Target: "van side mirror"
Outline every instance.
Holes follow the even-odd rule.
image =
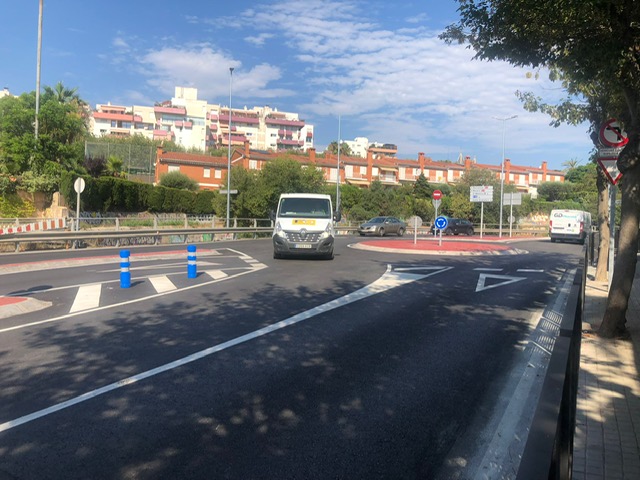
[[[337,210],[339,211],[335,211],[333,217],[334,221],[337,222],[341,221],[342,215],[341,216],[341,211]]]
[[[269,218],[271,221],[275,221],[276,217],[276,214],[274,210],[272,208],[269,213]]]

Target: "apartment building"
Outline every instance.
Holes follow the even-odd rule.
[[[356,156],[364,158],[366,157],[369,151],[373,153],[374,158],[391,157],[395,157],[397,153],[397,146],[393,144],[376,142],[369,142],[369,139],[365,137],[357,137],[353,140],[341,140],[341,142],[347,145],[351,152],[352,156]]]
[[[371,148],[365,157],[341,155],[339,166],[337,155],[327,153],[317,156],[315,148],[308,148],[308,155],[292,154],[287,156],[308,168],[316,168],[322,171],[325,179],[329,183],[349,184],[364,188],[369,187],[374,180],[391,187],[415,182],[422,173],[430,183],[443,183],[454,184],[459,181],[466,171],[472,168],[488,169],[500,180],[501,165],[487,165],[479,164],[467,157],[461,162],[455,163],[432,160],[423,153],[419,153],[417,159],[399,159],[391,157],[377,157]],[[216,189],[225,188],[225,182],[228,158],[170,152],[158,148],[156,159],[155,182],[157,183],[162,175],[171,171],[178,171],[187,175],[197,181],[202,189]],[[537,195],[537,186],[543,182],[564,182],[564,172],[547,169],[547,162],[542,162],[541,167],[525,167],[513,165],[508,158],[504,164],[505,184],[514,184],[520,192]],[[261,170],[269,162],[279,157],[281,153],[252,149],[250,143],[247,139],[241,149],[234,148],[231,155],[232,166],[239,165],[248,170]]]
[[[297,113],[283,112],[269,106],[248,108],[235,108],[207,103],[197,98],[197,89],[188,87],[175,87],[175,96],[170,100],[151,106],[121,106],[108,104],[98,104],[92,113],[90,128],[94,136],[128,136],[138,134],[153,140],[169,139],[188,149],[194,148],[204,151],[210,147],[243,147],[247,140],[254,150],[269,150],[273,151],[292,150],[306,151],[313,146],[313,126],[300,119]]]

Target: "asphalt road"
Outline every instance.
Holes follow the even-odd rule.
[[[0,274],[0,295],[24,295],[42,302],[44,309],[0,319],[0,478],[211,479],[399,479],[430,478],[449,473],[452,453],[470,465],[495,409],[504,403],[515,367],[523,362],[523,351],[544,312],[548,311],[580,252],[579,246],[534,242],[517,244],[527,255],[462,257],[390,254],[351,249],[346,245],[358,238],[339,238],[335,261],[273,260],[269,240],[198,245],[198,278],[186,278],[186,256],[132,256],[132,288],[119,289],[119,265],[104,250],[0,257],[0,266],[15,263],[46,265],[51,258],[103,256],[99,264],[89,259],[57,268],[31,271],[28,265]],[[139,248],[131,253],[158,252],[157,248]]]

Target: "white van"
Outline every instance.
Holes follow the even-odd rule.
[[[290,193],[280,195],[277,211],[272,217],[275,222],[272,236],[274,252],[273,256],[277,259],[289,255],[295,255],[316,256],[327,259],[334,259],[334,222],[340,221],[340,213],[333,212],[331,196],[322,194]]]
[[[583,245],[588,237],[591,230],[591,215],[589,212],[576,210],[552,210],[550,215],[549,226],[549,234],[551,242],[562,241],[576,241]]]

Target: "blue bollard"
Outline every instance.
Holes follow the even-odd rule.
[[[130,252],[127,250],[120,250],[120,288],[129,288],[131,285],[130,260]]]
[[[196,250],[196,245],[188,245],[187,249],[188,253],[188,259],[187,257],[188,263],[187,270],[188,278],[196,278],[197,276]]]

